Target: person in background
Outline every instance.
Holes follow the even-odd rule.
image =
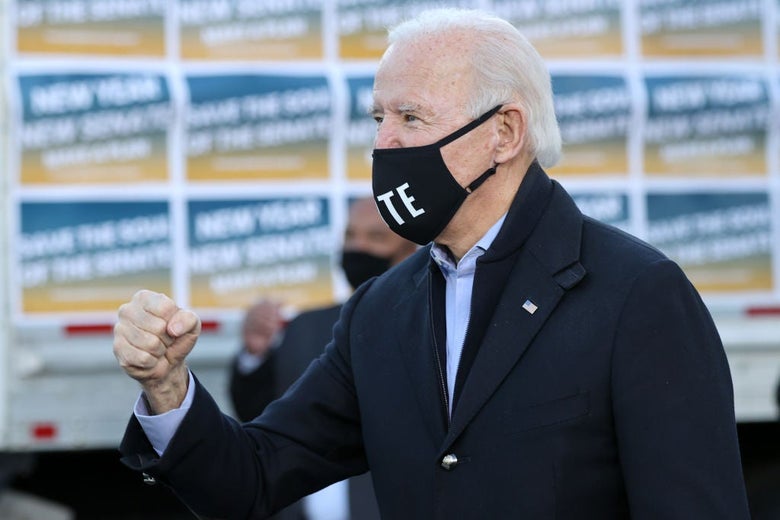
[[[272,400],[280,398],[315,358],[319,356],[330,339],[341,309],[340,304],[305,311],[295,317],[282,332],[279,306],[268,302],[260,302],[248,311],[244,324],[244,346],[232,363],[229,386],[231,399],[239,419],[246,422],[258,416]],[[379,215],[373,197],[358,198],[350,205],[341,254],[340,264],[346,278],[353,290],[369,279],[380,275],[413,253],[418,246],[392,232]],[[371,520],[380,518],[369,473],[335,484],[288,507],[274,516],[274,520],[282,520],[304,518],[308,520]]]
[[[328,346],[284,396],[247,424],[223,414],[185,363],[201,329],[199,317],[162,294],[142,290],[119,309],[113,349],[121,367],[143,387],[121,445],[124,464],[172,487],[183,501],[203,516],[234,519],[260,519],[313,491],[370,469],[382,519],[489,519],[644,520],[669,519],[746,520],[749,514],[738,445],[730,371],[720,338],[706,306],[679,266],[655,248],[615,228],[582,215],[565,189],[545,173],[562,153],[549,72],[533,46],[509,22],[479,10],[439,9],[425,11],[394,28],[375,75],[372,113],[377,122],[371,187],[383,218],[395,232],[425,247],[381,276],[363,284],[343,306]]]
[[[241,331],[242,347],[232,363],[230,382],[230,394],[237,417],[243,421],[248,421],[260,414],[267,404],[277,397],[274,386],[273,356],[275,348],[281,340],[285,322],[281,312],[281,306],[278,302],[262,299],[248,308],[243,318]]]

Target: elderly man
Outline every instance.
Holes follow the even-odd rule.
[[[730,373],[718,334],[700,297],[675,264],[641,241],[581,215],[567,193],[541,169],[554,163],[561,151],[548,74],[540,56],[510,24],[481,12],[443,9],[425,12],[394,29],[375,78],[373,114],[378,123],[373,171],[374,194],[384,218],[396,232],[421,244],[434,242],[359,290],[346,302],[327,349],[288,393],[243,427],[220,413],[206,391],[188,371],[185,360],[199,333],[199,319],[164,296],[142,291],[120,309],[113,350],[126,372],[144,388],[122,445],[125,463],[171,486],[192,509],[206,516],[235,519],[260,518],[309,492],[351,475],[371,470],[382,516],[387,519],[748,519],[736,434]]]

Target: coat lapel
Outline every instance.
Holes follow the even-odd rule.
[[[573,201],[557,183],[551,181],[535,163],[527,173],[499,234],[483,257],[485,273],[488,287],[502,287],[503,291],[492,308],[472,308],[472,312],[488,312],[490,318],[459,397],[446,438],[441,446],[443,454],[473,419],[518,362],[566,292],[580,282],[586,273],[579,260],[582,226],[582,216]]]
[[[443,453],[462,432],[521,358],[537,333],[557,305],[564,293],[560,285],[527,256],[515,265],[515,275],[510,277],[497,306],[465,383],[456,409],[452,418],[450,430],[442,446]]]

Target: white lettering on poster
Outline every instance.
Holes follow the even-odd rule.
[[[330,114],[332,96],[326,84],[322,86],[301,88],[195,103],[187,110],[187,120],[190,131],[187,137],[187,153],[190,158],[215,153],[226,153],[327,139],[332,126]]]
[[[768,204],[753,204],[687,214],[661,220],[654,222],[650,222],[648,236],[650,242],[656,244],[674,259],[686,265],[696,265],[743,258],[770,253],[772,244],[770,227],[771,211]]]
[[[696,3],[680,2],[658,2],[646,0],[642,2],[640,21],[642,33],[648,35],[669,31],[691,30],[759,20],[762,4],[761,0],[745,0],[738,2],[730,0],[718,2]]]
[[[324,215],[324,209],[322,201],[317,199],[302,199],[304,200],[280,201],[268,202],[251,204],[200,212],[194,217],[195,239],[200,242],[222,240],[238,237],[247,237],[257,233],[265,233],[273,231],[280,231],[316,225],[322,222]]]
[[[151,76],[108,76],[81,80],[60,81],[45,85],[34,85],[29,89],[30,109],[32,117],[60,115],[74,112],[107,107],[117,107],[159,101],[163,99],[164,90],[161,77]]]
[[[242,268],[289,263],[290,261],[310,258],[329,254],[332,249],[332,234],[328,227],[313,228],[285,233],[275,233],[246,238],[211,243],[193,247],[189,256],[190,272],[194,275],[212,275]]]
[[[153,156],[155,139],[164,139],[171,122],[172,107],[167,97],[162,78],[153,76],[107,76],[97,78],[60,81],[45,85],[32,85],[29,90],[29,115],[20,130],[20,142],[24,151],[40,151],[40,162],[48,170],[145,159]]]
[[[18,0],[17,5],[17,26],[21,28],[36,27],[46,23],[54,25],[65,25],[82,24],[90,22],[109,22],[121,20],[142,19],[165,16],[166,4],[165,0],[43,0]]]
[[[88,223],[22,234],[20,241],[21,279],[24,288],[43,286],[49,283],[66,283],[86,281],[168,268],[171,262],[169,218],[167,214],[135,216],[123,219]]]

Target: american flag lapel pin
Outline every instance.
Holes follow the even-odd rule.
[[[521,307],[528,312],[530,314],[534,314],[538,308],[539,307],[530,300],[528,298]]]

